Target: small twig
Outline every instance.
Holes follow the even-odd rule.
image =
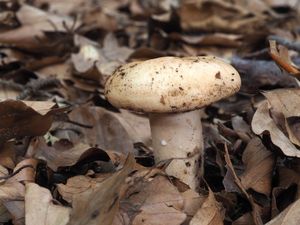
[[[273,40],[277,42],[277,43],[286,47],[291,50],[293,50],[299,52],[300,52],[300,43],[298,42],[294,42],[290,40],[285,39],[281,37],[274,35],[270,35],[269,37],[268,35],[268,40]]]
[[[12,173],[8,175],[4,176],[0,176],[0,180],[6,179],[5,180],[10,178],[14,176],[20,172],[25,168],[31,168],[35,170],[35,168],[31,165],[25,165],[21,167]]]

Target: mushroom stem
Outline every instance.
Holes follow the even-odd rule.
[[[167,168],[166,173],[179,179],[183,182],[189,185],[191,189],[196,189],[199,181],[197,175],[202,175],[199,170],[199,160],[202,161],[203,145],[202,128],[200,114],[199,110],[189,112],[161,114],[155,113],[150,114],[150,122],[152,137],[152,145],[154,149],[154,155],[156,163],[164,160],[173,159]],[[200,163],[201,167],[202,163]]]

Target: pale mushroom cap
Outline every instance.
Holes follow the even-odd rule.
[[[105,88],[105,95],[109,102],[116,107],[135,111],[160,113],[189,111],[203,107],[235,93],[239,90],[241,83],[240,77],[237,71],[229,64],[218,58],[210,56],[204,57],[187,57],[183,58],[173,57],[164,57],[152,59],[146,61],[129,63],[117,69],[111,77],[107,81]]]

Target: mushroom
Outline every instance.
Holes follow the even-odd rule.
[[[222,60],[211,56],[203,57],[186,57],[182,58],[174,57],[164,57],[152,59],[141,62],[134,62],[124,65],[117,69],[107,81],[105,87],[105,94],[108,101],[116,107],[131,110],[137,112],[142,112],[149,113],[153,149],[155,161],[172,160],[166,169],[166,173],[179,179],[195,190],[199,181],[198,175],[202,176],[203,170],[203,142],[201,121],[199,109],[210,104],[235,93],[239,90],[241,83],[240,77],[238,73],[233,67]]]

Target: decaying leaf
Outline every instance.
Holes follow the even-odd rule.
[[[224,216],[224,212],[222,212],[222,209],[220,205],[216,200],[212,191],[209,188],[209,193],[207,198],[203,203],[200,208],[191,220],[190,225],[196,225],[200,224],[207,225],[221,225],[223,224]]]
[[[270,116],[268,102],[263,102],[258,108],[255,113],[253,117],[252,124],[252,128],[253,132],[257,134],[261,134],[265,131],[269,131],[271,139],[273,143],[281,149],[285,155],[289,156],[300,157],[300,152],[291,142],[288,137],[286,137],[284,133],[276,126],[276,124]]]
[[[173,224],[176,225],[180,225],[186,219],[186,215],[181,211],[183,207],[183,198],[175,187],[170,183],[166,177],[162,176],[157,176],[148,183],[146,182],[143,189],[137,190],[135,191],[140,191],[136,194],[131,196],[129,200],[131,203],[132,207],[137,207],[140,211],[133,219],[132,224],[137,225],[145,224],[154,225],[164,224],[169,225]]]
[[[241,182],[246,189],[252,188],[254,190],[267,196],[269,196],[271,191],[273,168],[275,161],[275,159],[271,151],[267,150],[266,148],[258,137],[254,137],[248,144],[243,154],[243,161],[246,167],[244,173],[240,176]]]
[[[106,80],[107,76],[112,74],[117,67],[124,63],[133,51],[129,48],[125,47],[120,47],[117,40],[113,34],[109,33],[104,39],[103,44],[103,48],[100,48],[100,46],[86,39],[82,38],[78,38],[77,43],[80,47],[79,53],[72,55],[72,60],[74,67],[77,72],[79,76],[96,81],[103,83]]]
[[[266,224],[267,225],[296,225],[299,223],[300,219],[300,200],[297,200],[297,201],[293,203],[276,217]]]
[[[0,116],[1,120],[0,125],[0,143],[15,138],[27,136],[39,136],[45,134],[51,126],[53,119],[53,114],[56,110],[49,110],[53,107],[53,103],[44,103],[40,104],[29,102],[29,106],[25,103],[20,101],[12,100],[7,100],[0,102]],[[34,110],[30,105],[37,108],[39,111]]]
[[[147,118],[142,117],[128,112],[121,113],[115,113],[104,109],[99,107],[90,107],[86,106],[84,107],[79,107],[73,110],[69,115],[70,120],[79,122],[79,123],[91,126],[91,128],[87,128],[76,126],[71,126],[80,132],[83,136],[83,142],[92,146],[97,146],[103,149],[109,149],[125,153],[133,151],[133,142],[148,142],[150,138],[150,126]],[[74,140],[75,143],[78,140]]]
[[[123,168],[119,171],[108,178],[102,182],[97,184],[93,188],[74,196],[72,200],[72,209],[70,221],[67,225],[83,225],[87,224],[92,225],[109,225],[111,224],[118,209],[119,201],[119,197],[121,187],[124,183],[127,176],[131,171],[134,165],[134,159],[132,155],[129,155]]]
[[[230,173],[231,178],[236,185],[235,189],[236,188],[240,189],[240,192],[243,193],[248,200],[252,207],[252,211],[251,214],[255,225],[263,225],[262,220],[260,215],[261,211],[259,206],[255,203],[252,196],[248,194],[240,179],[238,178],[237,174],[236,174],[231,161],[230,158],[227,147],[227,145],[225,145],[225,160],[227,165],[228,173]]]
[[[17,11],[17,16],[18,20],[22,22],[22,26],[15,30],[4,32],[0,34],[0,43],[12,44],[21,48],[23,48],[29,51],[40,51],[44,49],[53,50],[54,44],[51,45],[45,36],[44,31],[56,31],[65,31],[64,23],[71,27],[74,22],[69,16],[60,16],[50,13],[48,13],[35,7],[30,6],[25,4]]]
[[[32,183],[26,184],[25,201],[25,213],[26,217],[25,218],[26,224],[37,225],[65,225],[68,223],[71,209],[69,208],[57,205],[52,202],[53,200],[49,190],[41,187],[36,184]]]

